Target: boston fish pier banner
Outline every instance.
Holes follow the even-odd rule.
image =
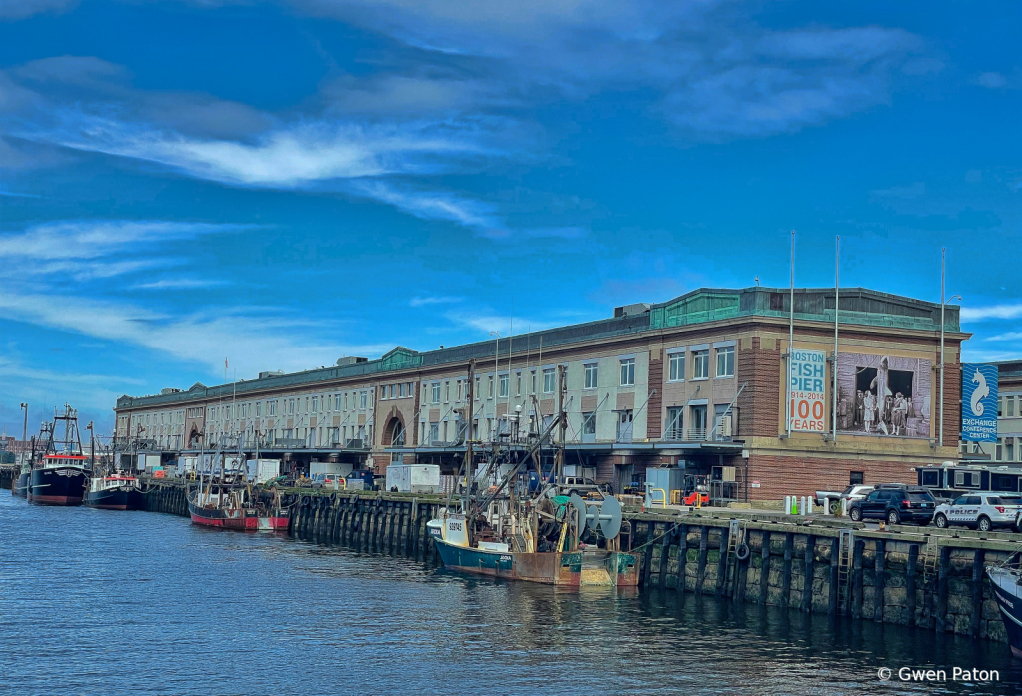
[[[826,374],[826,355],[824,351],[795,349],[792,353],[789,413],[791,432],[824,432],[826,407],[825,402]]]

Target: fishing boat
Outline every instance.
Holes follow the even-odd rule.
[[[12,495],[20,497],[27,498],[27,494],[30,481],[31,471],[32,468],[30,463],[24,463],[19,474],[19,475],[13,478],[12,483]]]
[[[63,413],[55,413],[53,422],[43,425],[47,443],[41,459],[32,463],[27,490],[27,501],[42,504],[64,506],[76,506],[83,502],[90,475],[89,459],[83,454],[77,422],[77,412],[66,403]],[[64,439],[56,440],[57,422],[63,422]]]
[[[118,472],[111,475],[94,477],[90,479],[88,489],[85,495],[84,502],[86,506],[103,509],[118,510],[140,510],[145,509],[145,495],[142,490],[140,481],[136,477]]]
[[[562,480],[566,414],[563,409],[539,435],[517,438],[517,422],[510,428],[507,446],[494,445],[482,477],[474,475],[472,441],[466,443],[465,466],[468,489],[462,497],[460,510],[450,506],[451,497],[438,516],[427,523],[428,535],[433,539],[444,566],[456,571],[562,586],[602,585],[613,586],[637,586],[639,578],[638,556],[622,548],[622,517],[620,504],[612,495],[588,503],[576,494],[561,496],[557,482]],[[530,492],[525,474],[530,464],[539,462],[541,449],[558,426],[561,430],[560,445],[555,453],[554,476],[537,491]],[[469,363],[469,404],[473,403],[473,362]]]
[[[991,582],[995,599],[1000,610],[1005,627],[1011,651],[1014,657],[1022,659],[1022,570],[1018,569],[1016,553],[1015,567],[1007,564],[988,567],[986,572]]]
[[[193,523],[206,526],[249,531],[263,530],[270,531],[286,531],[289,523],[289,509],[283,506],[275,489],[272,492],[272,498],[268,501],[259,496],[250,486],[238,483],[215,483],[211,481],[208,485],[198,484],[190,490],[187,497],[189,513]]]

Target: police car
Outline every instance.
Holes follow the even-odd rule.
[[[954,525],[973,527],[983,531],[989,531],[996,527],[1012,527],[1018,529],[1019,514],[1022,509],[1022,499],[987,493],[970,493],[959,497],[952,502],[939,505],[935,510],[934,521],[937,527],[944,528]]]

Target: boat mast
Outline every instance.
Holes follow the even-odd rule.
[[[558,487],[563,484],[563,475],[566,429],[567,423],[566,419],[564,398],[566,390],[566,378],[564,365],[558,365],[558,387],[557,394],[558,426],[558,443],[555,458],[555,481]]]
[[[471,496],[474,477],[474,459],[472,435],[472,428],[474,417],[474,391],[475,359],[469,361],[467,397],[468,401],[466,429],[466,449],[464,457],[466,476],[465,493],[462,497],[462,511],[467,512],[466,498]]]

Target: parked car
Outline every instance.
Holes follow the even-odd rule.
[[[975,528],[985,532],[997,527],[1018,528],[1019,514],[1022,509],[1022,499],[1002,496],[998,494],[984,493],[971,493],[961,496],[951,503],[940,504],[936,508],[934,518],[935,525],[940,528],[957,525]]]
[[[919,486],[911,486],[900,484],[882,484],[861,499],[853,501],[849,513],[852,520],[875,519],[885,520],[890,524],[900,524],[904,522],[914,522],[925,526],[933,519],[936,505],[934,499],[927,489]]]
[[[847,500],[849,508],[854,501],[863,499],[868,493],[877,487],[873,484],[853,484],[845,488],[843,492],[835,494],[831,499],[831,513],[835,514],[841,511],[842,500]],[[827,492],[818,491],[817,496]],[[822,506],[822,497],[817,502]]]
[[[338,489],[344,489],[346,485],[342,476],[335,473],[320,473],[313,476],[312,488]]]
[[[565,489],[568,495],[576,493],[583,497],[593,493],[602,495],[603,488],[592,479],[583,477],[570,477],[564,477],[563,481],[560,485],[561,488]]]

